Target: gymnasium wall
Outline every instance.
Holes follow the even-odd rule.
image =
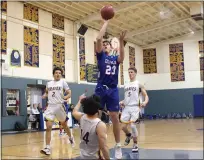
[[[157,73],[151,74],[139,74],[138,77],[145,85],[148,90],[178,89],[189,88],[202,88],[203,86],[203,81],[201,81],[200,74],[199,48],[198,41],[202,40],[203,36],[202,32],[200,32],[193,34],[189,34],[188,36],[182,37],[177,39],[156,44],[151,46],[147,46],[146,48],[156,48],[157,69]],[[170,66],[169,49],[169,44],[174,44],[177,43],[183,43],[184,64],[185,76],[185,81],[175,82],[171,82]],[[143,70],[143,53],[140,53],[136,59],[138,58],[142,61],[137,61],[140,63],[136,63],[137,67],[137,69],[140,65],[141,72],[144,73]]]
[[[52,28],[52,13],[39,9],[39,23],[35,23],[24,19],[23,16],[23,3],[19,2],[7,2],[7,14],[3,13],[1,18],[7,20],[7,55],[2,55],[2,57],[6,62],[6,67],[3,66],[2,73],[4,75],[14,77],[23,77],[43,79],[48,80],[52,79],[53,59],[53,40],[52,35],[54,34],[59,35],[65,38],[65,78],[68,82],[77,82],[78,75],[76,71],[79,61],[77,57],[77,31],[79,27],[74,22],[69,20],[65,18],[64,23],[64,31]],[[39,30],[39,67],[30,67],[24,66],[24,26],[28,26]],[[89,28],[85,35],[85,49],[86,63],[94,64],[94,42],[96,39],[98,33],[99,32],[91,28]],[[19,50],[21,55],[21,67],[10,67],[10,54],[13,49]],[[128,49],[129,45],[141,49],[135,45],[131,43],[127,43],[126,48],[127,51],[126,54],[127,59],[124,63],[124,70],[128,69],[129,62],[128,57]],[[137,55],[142,50],[136,50]],[[81,83],[86,83],[85,81]]]
[[[146,114],[157,114],[180,113],[190,113],[188,112],[194,113],[194,109],[193,96],[197,94],[203,94],[203,81],[201,81],[200,72],[199,48],[198,41],[203,40],[203,32],[192,34],[176,39],[167,41],[150,46],[145,47],[148,48],[156,48],[157,68],[157,73],[151,74],[139,74],[137,78],[144,83],[149,95],[150,101],[145,111]],[[175,82],[171,82],[170,66],[169,49],[169,44],[174,44],[177,43],[183,43],[184,63],[185,77],[185,81]],[[143,73],[143,52],[136,59],[138,58],[142,61],[137,61],[140,63],[136,63],[137,67],[140,67],[142,73]]]
[[[2,116],[1,120],[2,120],[1,127],[1,129],[2,131],[7,130],[13,130],[14,128],[15,123],[18,121],[27,126],[27,108],[26,93],[26,89],[28,85],[31,86],[41,87],[46,86],[47,80],[42,80],[42,85],[37,85],[37,80],[39,79],[15,77],[10,78],[12,77],[3,76],[1,80],[2,85],[2,89],[1,96],[2,94],[1,101],[1,111],[2,115],[6,112],[5,104],[6,100],[6,96],[5,93],[6,89],[19,89],[20,91],[20,116]],[[89,88],[88,89],[87,95],[90,95],[94,93],[95,86],[94,85],[82,84],[72,83],[68,83],[72,91],[71,102],[71,103],[76,104],[78,101],[79,96],[84,93],[85,89]],[[122,88],[119,89],[119,94],[121,100],[124,97],[124,93]]]

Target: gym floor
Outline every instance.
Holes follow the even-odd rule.
[[[203,119],[180,119],[176,120],[146,120],[137,125],[139,133],[139,153],[131,153],[132,142],[126,147],[123,146],[123,158],[126,159],[192,159],[203,159]],[[64,159],[77,158],[79,155],[79,137],[80,133],[78,128],[74,128],[73,132],[76,142],[76,146],[73,150],[67,140],[67,135],[59,136],[59,130],[53,130],[52,135],[52,154],[49,156],[43,155],[39,152],[45,145],[44,139],[45,135],[45,132],[36,132],[17,134],[2,135],[2,159],[46,159]],[[112,131],[112,126],[108,124],[108,145],[110,149],[110,152],[112,159],[114,154],[114,144],[115,146],[114,137]],[[121,130],[121,141],[123,145],[125,139],[125,135]]]

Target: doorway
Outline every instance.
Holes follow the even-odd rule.
[[[44,92],[45,88],[45,86],[37,85],[28,85],[27,88],[27,116],[28,130],[40,130],[40,115],[45,107],[44,102],[42,99],[42,96]]]

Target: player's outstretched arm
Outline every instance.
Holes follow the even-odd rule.
[[[107,145],[107,129],[105,123],[101,122],[99,122],[99,124],[97,126],[96,131],[98,136],[99,146],[99,147],[103,154],[103,157],[106,159],[110,159],[108,146]]]
[[[79,111],[79,110],[81,106],[81,100],[85,98],[85,96],[83,95],[79,97],[79,100],[76,106],[75,106],[73,111],[72,114],[76,120],[80,121],[80,120],[83,115],[84,114]]]
[[[118,63],[122,63],[124,59],[124,39],[127,31],[123,31],[120,35],[119,42],[120,40],[120,51],[119,52],[120,54],[118,58]]]
[[[96,39],[96,51],[97,53],[101,53],[103,47],[102,40],[103,42],[103,37],[106,31],[108,25],[108,21],[104,21],[104,23]]]
[[[45,92],[42,97],[44,100],[48,95],[48,88],[46,86]]]
[[[71,91],[72,90],[68,89],[65,91],[66,95],[65,97],[64,95],[64,100],[68,100],[71,96]]]
[[[140,85],[141,91],[142,94],[145,99],[143,103],[141,103],[141,107],[145,107],[149,101],[149,98],[147,93],[143,85]]]
[[[68,84],[66,83],[68,82],[63,81],[63,89],[65,90],[66,96],[64,96],[64,100],[68,100],[71,96],[71,89],[70,89]]]

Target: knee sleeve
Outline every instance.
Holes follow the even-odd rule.
[[[136,126],[136,125],[131,123],[132,136],[135,137],[139,136],[138,135],[138,132]]]

